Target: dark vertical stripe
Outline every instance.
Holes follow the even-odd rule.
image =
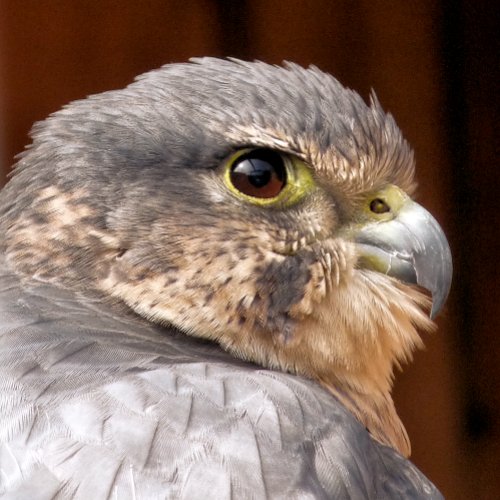
[[[234,57],[242,59],[248,59],[251,51],[249,36],[248,23],[252,21],[249,18],[247,0],[241,0],[234,2],[226,0],[215,0],[216,12],[218,22],[221,52],[227,57]]]
[[[477,374],[481,361],[477,351],[476,327],[478,318],[477,314],[476,301],[471,300],[474,296],[476,288],[474,284],[476,272],[473,245],[477,238],[476,226],[478,213],[478,199],[475,195],[473,175],[481,175],[474,167],[475,163],[471,146],[469,129],[472,110],[469,106],[471,101],[470,89],[471,68],[467,63],[467,47],[468,41],[466,10],[463,2],[445,2],[443,25],[443,45],[446,63],[446,70],[449,153],[452,164],[452,181],[454,189],[454,204],[456,211],[454,232],[455,276],[454,285],[456,302],[459,306],[456,311],[460,316],[457,322],[458,328],[457,332],[462,361],[461,374],[463,393],[464,430],[467,437],[472,440],[477,440],[487,435],[491,429],[488,405],[479,387],[480,381]]]

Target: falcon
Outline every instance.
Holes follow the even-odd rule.
[[[181,64],[171,64],[141,76],[125,89],[107,92],[71,103],[32,128],[32,144],[19,156],[12,178],[0,194],[0,491],[2,498],[143,499],[281,499],[442,498],[439,492],[408,459],[410,443],[390,397],[394,369],[409,358],[447,297],[452,276],[449,245],[437,221],[411,198],[415,190],[413,154],[391,115],[385,113],[373,93],[369,103],[317,68],[204,58]]]

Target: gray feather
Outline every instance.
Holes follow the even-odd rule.
[[[271,371],[235,360],[212,344],[200,342],[150,324],[133,315],[113,316],[103,305],[66,290],[35,281],[22,282],[1,262],[0,277],[0,402],[2,424],[0,432],[0,491],[4,498],[147,499],[160,498],[275,499],[312,498],[442,498],[435,488],[413,465],[392,450],[377,443],[339,403],[315,383],[299,377]]]

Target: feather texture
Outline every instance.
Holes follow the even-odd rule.
[[[300,377],[267,370],[234,359],[217,347],[150,324],[134,315],[114,316],[103,304],[46,283],[18,279],[1,260],[0,279],[0,407],[2,424],[0,432],[0,491],[4,498],[144,499],[163,498],[190,499],[339,498],[442,498],[433,485],[409,462],[393,450],[374,441],[353,416],[318,384]]]

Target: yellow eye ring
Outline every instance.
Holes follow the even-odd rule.
[[[243,149],[231,156],[224,164],[223,176],[225,184],[233,194],[239,198],[256,205],[265,206],[287,207],[296,203],[312,190],[315,186],[311,168],[296,156],[265,148],[257,148],[255,149]]]

